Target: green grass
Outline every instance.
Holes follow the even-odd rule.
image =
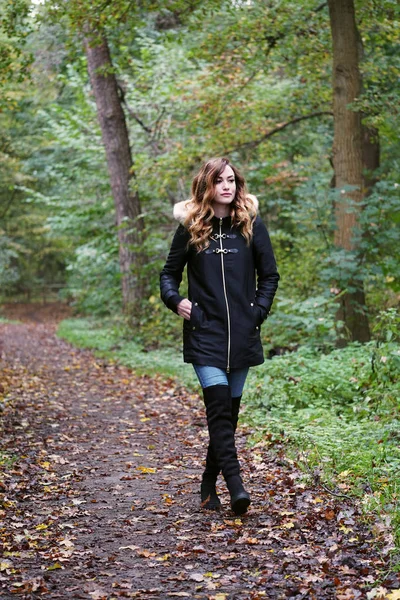
[[[12,320],[5,318],[4,318],[0,316],[0,324],[17,324],[20,322],[16,320]]]
[[[110,322],[103,324],[93,319],[73,318],[62,321],[59,326],[57,334],[71,343],[79,347],[93,349],[97,356],[116,360],[133,369],[139,374],[162,374],[168,377],[177,377],[185,386],[193,388],[196,384],[196,378],[190,365],[184,363],[180,353],[172,349],[167,349],[147,352],[139,343],[127,337],[127,330]]]
[[[347,348],[324,354],[305,346],[294,353],[276,357],[260,366],[250,370],[245,392],[242,419],[255,429],[249,443],[284,439],[288,452],[311,480],[318,478],[339,493],[359,497],[366,509],[390,515],[397,546],[400,547],[400,511],[399,507],[400,457],[400,345],[387,335],[388,341],[363,345],[351,344]],[[99,324],[89,319],[69,319],[61,323],[58,334],[77,346],[95,349],[96,354],[117,360],[141,373],[157,373],[178,378],[184,385],[192,388],[198,384],[190,366],[183,363],[180,353],[175,350],[158,350],[145,352],[138,343],[126,337],[126,330],[108,323]]]

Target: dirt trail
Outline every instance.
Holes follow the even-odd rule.
[[[199,482],[207,436],[201,401],[171,381],[136,376],[129,369],[97,359],[55,337],[55,323],[31,313],[31,321],[20,324],[0,324],[1,389],[4,395],[2,418],[1,452],[17,462],[6,462],[0,484],[3,500],[0,512],[3,552],[0,574],[0,598],[79,598],[96,600],[124,598],[165,599],[177,597],[221,600],[274,598],[363,599],[385,564],[373,545],[372,535],[354,505],[305,487],[298,472],[277,448],[273,453],[266,442],[251,450],[245,448],[246,431],[241,430],[238,441],[244,474],[253,502],[248,514],[238,519],[229,511],[229,499],[222,481],[220,487],[224,508],[219,514],[202,510],[199,505]],[[380,584],[388,589],[400,587],[393,574]]]

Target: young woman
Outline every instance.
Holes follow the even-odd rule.
[[[174,205],[174,216],[180,223],[174,237],[168,258],[160,276],[161,297],[166,306],[183,318],[184,362],[192,363],[203,390],[210,439],[201,486],[202,507],[216,511],[221,505],[216,489],[217,476],[222,472],[230,494],[232,510],[237,514],[245,513],[250,503],[250,496],[243,487],[234,439],[242,393],[249,367],[263,363],[264,359],[259,329],[269,313],[278,284],[279,277],[268,233],[261,219],[257,214],[258,203],[256,198],[247,193],[244,178],[227,158],[215,158],[203,165],[192,184],[192,198]],[[188,277],[188,298],[183,298],[178,292],[186,264]]]

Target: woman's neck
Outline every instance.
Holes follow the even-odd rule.
[[[216,204],[217,203],[213,204],[214,215],[218,218],[224,218],[230,215],[231,208],[230,205],[226,205]]]

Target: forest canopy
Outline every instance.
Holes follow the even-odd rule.
[[[304,339],[325,348],[341,339],[366,341],[380,310],[397,306],[399,290],[399,170],[400,150],[398,126],[399,87],[399,6],[393,1],[326,2],[298,1],[196,2],[183,1],[39,2],[1,0],[0,67],[1,102],[0,123],[0,284],[3,297],[34,296],[45,288],[57,290],[81,312],[98,316],[126,314],[137,335],[152,344],[174,342],[178,322],[164,310],[158,298],[158,276],[173,233],[172,204],[189,197],[191,177],[204,159],[225,154],[240,168],[260,203],[260,213],[269,227],[281,274],[279,294],[264,334],[270,346],[294,347]],[[350,31],[354,45],[340,46],[343,30]]]

